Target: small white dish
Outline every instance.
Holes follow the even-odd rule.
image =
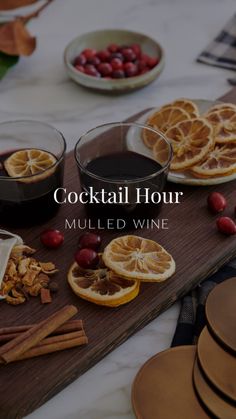
[[[129,91],[141,88],[150,83],[159,76],[163,69],[164,65],[164,51],[158,42],[146,35],[136,32],[126,30],[114,29],[109,29],[105,30],[100,30],[84,34],[72,40],[66,48],[64,54],[64,61],[69,76],[76,82],[85,87],[97,90],[116,93]],[[121,79],[111,79],[99,78],[87,75],[75,69],[73,62],[76,57],[86,48],[93,48],[99,50],[106,49],[108,45],[113,43],[120,45],[139,44],[141,47],[144,53],[159,59],[158,64],[152,69],[146,73],[138,76]]]
[[[236,179],[236,173],[231,174],[231,175],[212,178],[201,179],[193,177],[190,172],[174,172],[170,170],[168,177],[168,181],[175,183],[188,185],[203,186],[215,185],[225,183]],[[145,146],[141,137],[134,136],[131,130],[127,134],[127,139],[128,149],[134,151],[142,153],[148,157],[153,158],[152,151]],[[205,113],[209,108],[218,103],[221,103],[218,101],[213,101],[198,99],[192,99],[194,103],[198,106],[200,114]],[[145,125],[147,118],[156,110],[154,109],[148,111],[134,122]]]

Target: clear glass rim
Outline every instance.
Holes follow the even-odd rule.
[[[45,173],[50,170],[54,167],[57,167],[63,159],[65,154],[67,145],[66,146],[66,141],[63,134],[61,132],[51,125],[47,123],[39,121],[33,120],[10,120],[12,121],[8,121],[0,122],[0,130],[3,125],[24,124],[22,123],[32,125],[37,124],[45,127],[50,129],[50,130],[55,132],[61,138],[62,142],[62,149],[60,158],[53,164],[48,167],[47,169],[43,170],[37,174],[33,175],[21,176],[16,177],[6,176],[2,176],[0,177],[0,182],[2,181],[1,180],[8,181],[18,181],[22,179],[29,179],[41,174],[41,173]],[[0,144],[1,146],[1,141]]]
[[[134,122],[113,122],[102,124],[89,130],[83,134],[81,136],[77,142],[74,149],[74,154],[76,162],[79,168],[86,174],[94,179],[109,183],[122,184],[130,184],[138,182],[150,180],[165,171],[170,165],[173,156],[173,152],[171,144],[162,132],[155,129],[147,125],[141,124]],[[114,179],[115,180],[104,178],[106,177],[99,176],[87,170],[80,160],[78,156],[78,148],[85,137],[94,131],[100,128],[111,128],[115,126],[121,126],[132,127],[142,129],[147,129],[152,132],[161,136],[167,145],[169,150],[169,157],[167,163],[159,170],[155,172],[150,175],[143,177],[139,177],[135,179],[122,180],[118,180]],[[137,153],[140,154],[142,153]]]

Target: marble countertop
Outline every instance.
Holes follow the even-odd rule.
[[[0,83],[0,121],[19,119],[33,119],[48,122],[62,131],[66,138],[69,150],[73,148],[76,141],[84,131],[99,124],[122,119],[145,108],[162,104],[180,96],[196,98],[214,99],[225,93],[229,88],[226,79],[236,73],[200,64],[195,62],[196,56],[221,29],[226,22],[235,12],[235,0],[98,0],[55,0],[38,19],[30,22],[30,31],[37,36],[38,48],[30,58],[22,58]],[[130,401],[131,384],[140,366],[155,353],[168,347],[173,335],[179,310],[179,303],[175,305],[113,352],[93,368],[40,408],[30,415],[28,419],[127,419],[134,418]],[[102,28],[123,28],[141,31],[157,39],[166,50],[166,67],[158,80],[146,88],[128,95],[113,97],[91,92],[81,88],[69,80],[65,71],[62,58],[64,48],[71,39],[84,32]]]

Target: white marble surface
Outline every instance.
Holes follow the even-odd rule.
[[[101,123],[117,120],[121,120],[143,108],[161,104],[180,96],[211,99],[217,97],[226,92],[229,87],[226,80],[233,72],[195,63],[195,57],[218,32],[235,11],[235,0],[56,0],[38,19],[30,22],[30,30],[38,38],[38,48],[32,57],[21,59],[19,64],[0,82],[0,120],[25,119],[35,119],[45,121],[54,125],[64,133],[70,150],[74,147],[75,142],[84,131]],[[170,345],[175,326],[179,308],[176,304],[117,349],[96,366],[27,418],[30,419],[122,419],[132,419],[133,415],[130,400],[131,383],[140,366],[152,355]],[[156,38],[166,50],[166,68],[158,81],[142,90],[125,96],[111,97],[93,93],[82,89],[69,80],[65,72],[62,59],[64,47],[74,37],[86,31],[100,28],[125,28],[142,31]]]

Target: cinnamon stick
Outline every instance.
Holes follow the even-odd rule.
[[[83,327],[83,321],[81,320],[72,320],[68,321],[53,332],[54,333],[61,333],[65,331],[72,331],[78,329],[82,329]],[[27,324],[29,325],[9,326],[1,328],[0,329],[0,336],[7,334],[22,332],[26,331],[35,326],[35,324]]]
[[[34,326],[34,324],[29,325],[9,327],[4,328],[0,328],[0,345],[3,343],[7,342],[20,335],[25,331],[28,330]],[[68,332],[72,332],[77,331],[83,329],[83,321],[81,320],[71,320],[60,327],[54,331],[53,331],[51,335],[56,335]]]
[[[64,341],[86,336],[84,330],[80,330],[80,331],[73,332],[55,336],[50,336],[52,337],[45,338],[36,345],[35,348],[47,345],[54,343],[59,343]]]
[[[88,343],[88,340],[86,336],[76,338],[56,343],[52,343],[47,345],[38,346],[30,349],[13,360],[16,361],[31,358],[63,350],[71,348],[80,346]]]
[[[41,344],[34,347],[22,354],[12,362],[26,359],[33,358],[39,356],[44,355],[63,350],[83,345],[88,344],[88,339],[86,335],[84,334],[83,336],[79,336],[74,338],[45,344]],[[0,359],[0,363],[4,363],[3,359]],[[47,340],[46,338],[45,341]]]
[[[27,351],[36,345],[43,339],[54,331],[77,313],[78,311],[76,307],[72,305],[67,305],[55,313],[45,320],[35,325],[30,329],[24,332],[20,335],[4,345],[0,349],[0,356],[6,364],[17,359],[21,356]]]

